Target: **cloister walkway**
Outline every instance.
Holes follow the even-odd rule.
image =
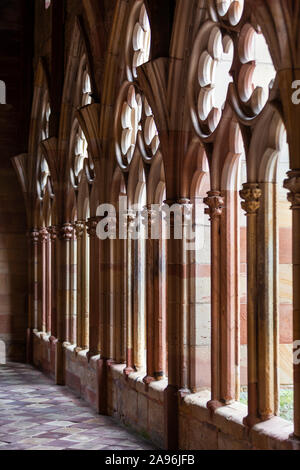
[[[153,449],[153,446],[117,423],[111,417],[99,416],[83,400],[76,397],[74,393],[67,388],[55,385],[52,381],[39,371],[28,365],[13,363],[0,366],[0,450],[104,450],[142,450]]]

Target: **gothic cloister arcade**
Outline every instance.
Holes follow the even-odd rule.
[[[100,414],[112,416],[131,427],[162,449],[300,449],[300,202],[300,107],[298,99],[300,82],[300,0],[180,0],[50,1],[35,1],[33,96],[27,147],[12,160],[25,199],[28,249],[28,301],[23,313],[26,317],[26,361],[48,374],[56,384],[70,387]],[[182,218],[181,237],[175,234],[178,214],[167,209],[176,206]],[[289,397],[288,413],[284,400]]]

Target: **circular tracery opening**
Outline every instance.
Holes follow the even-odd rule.
[[[223,37],[219,28],[216,26],[211,29],[206,50],[203,51],[200,57],[198,68],[198,82],[201,88],[198,98],[198,114],[201,121],[206,121],[211,132],[213,132],[219,123],[226,99],[229,83],[233,80],[229,73],[232,64],[234,51],[232,39],[228,36]]]
[[[146,9],[143,4],[140,11],[139,19],[137,23],[135,24],[133,32],[132,41],[133,51],[134,49],[132,68],[133,66],[133,74],[136,79],[137,73],[136,69],[140,66],[148,61],[150,56],[151,37],[151,33],[150,24]]]

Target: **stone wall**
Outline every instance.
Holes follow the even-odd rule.
[[[300,450],[300,441],[292,438],[293,425],[277,416],[268,421],[257,424],[251,430],[243,424],[243,420],[247,413],[247,406],[237,402],[217,409],[212,415],[206,405],[210,397],[210,393],[207,389],[198,393],[188,395],[179,399],[179,446],[181,450]],[[108,414],[151,441],[159,448],[164,448],[165,432],[164,392],[168,382],[164,380],[145,385],[141,374],[135,372],[126,377],[123,372],[126,365],[110,365],[108,376]],[[97,411],[100,385],[98,372],[99,356],[95,356],[88,361],[85,351],[76,352],[75,348],[65,345],[65,377],[66,385],[72,389],[76,394],[86,400]],[[34,364],[49,375],[54,376],[55,360],[55,344],[45,336],[36,333],[34,340]]]

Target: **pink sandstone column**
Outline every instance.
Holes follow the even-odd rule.
[[[245,419],[245,424],[251,427],[260,420],[259,414],[258,391],[259,393],[258,374],[258,364],[259,360],[258,353],[258,325],[257,286],[257,212],[260,206],[259,200],[261,195],[261,191],[258,184],[254,183],[247,183],[243,185],[243,189],[240,193],[241,198],[246,202],[242,202],[242,207],[245,211],[247,216],[247,336],[248,366],[248,415]]]
[[[99,247],[99,240],[96,234],[96,230],[99,219],[98,217],[92,217],[87,221],[88,232],[90,239],[90,280],[91,278],[90,287],[90,304],[89,327],[89,351],[88,356],[91,357],[100,354],[100,304],[99,300],[100,278]]]
[[[63,344],[65,341],[69,342],[69,331],[68,327],[69,323],[70,297],[70,244],[73,234],[73,227],[71,223],[66,223],[60,226],[58,244],[58,276],[57,280],[58,282],[57,299],[58,303],[57,314],[57,333],[56,354],[55,375],[57,384],[64,385],[65,381],[65,354]]]
[[[288,199],[291,204],[291,208],[293,212],[293,224],[292,228],[293,232],[293,252],[292,256],[293,260],[293,340],[299,343],[300,337],[300,257],[300,170],[293,170],[287,173],[288,177],[284,182],[284,187],[289,190]],[[298,438],[300,438],[300,364],[295,361],[293,366],[294,370],[294,435]]]
[[[38,247],[39,233],[37,229],[32,229],[28,236],[29,242],[29,262],[28,266],[29,286],[28,311],[28,323],[27,334],[26,355],[26,359],[27,363],[32,363],[33,357],[33,343],[32,345],[33,338],[32,334],[34,329],[37,329],[38,307]]]
[[[220,406],[221,392],[221,364],[220,321],[220,294],[221,290],[220,265],[221,261],[220,252],[220,218],[224,205],[224,199],[219,191],[210,191],[207,198],[204,199],[204,203],[209,207],[204,212],[210,216],[211,224],[211,399],[207,405],[212,411],[216,408]]]

